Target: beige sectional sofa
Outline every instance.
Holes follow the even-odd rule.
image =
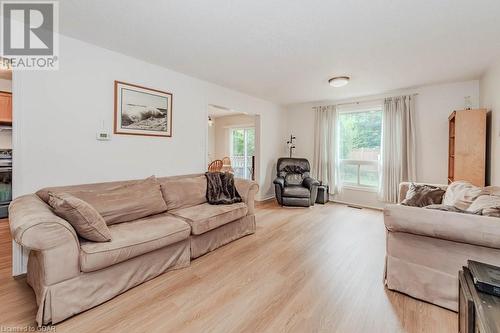
[[[19,197],[12,202],[9,217],[11,232],[16,242],[31,250],[29,255],[27,281],[35,291],[38,308],[36,319],[39,325],[58,322],[100,304],[133,287],[167,271],[188,266],[191,260],[232,241],[255,232],[254,198],[258,188],[257,183],[239,179],[235,180],[236,187],[244,202],[231,205],[209,205],[205,199],[206,179],[203,174],[181,176],[157,178],[168,209],[163,213],[145,217],[132,221],[108,225],[113,240],[106,242],[91,242],[79,237],[70,223],[54,214],[48,203],[48,192],[62,192],[73,194],[84,191],[98,195],[103,191],[136,183],[140,180],[45,188],[34,194]],[[116,203],[110,201],[102,204],[108,208]]]
[[[384,279],[388,288],[440,306],[454,311],[458,311],[458,271],[471,259],[496,265],[500,265],[500,218],[405,206],[398,204],[385,206],[384,215],[384,220],[387,231],[387,246],[386,263]],[[404,199],[410,183],[401,183],[400,188],[400,202]],[[437,185],[445,189],[446,185]]]

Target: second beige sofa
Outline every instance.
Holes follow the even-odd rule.
[[[431,209],[404,206],[400,204],[386,205],[384,212],[384,220],[387,231],[387,239],[386,262],[384,278],[388,288],[440,306],[454,311],[458,311],[458,273],[462,266],[466,266],[468,259],[484,262],[500,266],[500,218],[443,211]],[[404,199],[409,187],[410,183],[401,183],[400,188],[400,202]],[[445,189],[447,185],[437,185]]]
[[[45,188],[34,194],[22,196],[13,201],[10,207],[10,227],[14,240],[29,250],[27,281],[35,292],[38,308],[36,320],[39,325],[55,323],[100,304],[137,285],[170,270],[188,266],[191,258],[196,258],[234,240],[255,232],[254,198],[258,188],[255,182],[236,179],[235,184],[244,202],[231,205],[218,206],[205,203],[206,179],[203,174],[158,178],[163,196],[168,208],[166,212],[123,223],[108,225],[113,240],[109,242],[92,242],[79,238],[70,223],[55,215],[47,203],[49,192],[64,192],[73,194],[84,191],[98,195],[103,191],[136,183],[140,180]],[[113,205],[110,201],[106,206]]]

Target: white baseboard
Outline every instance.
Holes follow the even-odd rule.
[[[332,200],[331,198],[330,202],[332,202],[347,205],[355,207],[357,207],[369,209],[381,211],[385,210],[384,209],[383,207],[378,207],[366,205],[363,205],[355,203],[351,203],[337,200]]]
[[[276,196],[272,195],[268,195],[270,196],[262,197],[257,197],[256,196],[255,201],[261,202],[273,199]]]

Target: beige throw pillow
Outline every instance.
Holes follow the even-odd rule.
[[[467,210],[474,200],[481,194],[482,188],[475,186],[468,182],[464,181],[457,181],[452,183],[448,186],[442,202],[444,206],[453,206],[461,210]]]
[[[140,218],[165,212],[168,209],[162,194],[160,184],[154,176],[152,176],[140,182],[124,185],[104,190],[73,191],[72,195],[85,201],[92,205],[104,219],[108,225],[135,220]]]
[[[49,204],[54,210],[55,214],[66,220],[72,225],[79,236],[88,240],[98,242],[105,242],[111,240],[111,234],[102,216],[90,205],[84,201],[66,193],[55,193],[49,192]]]

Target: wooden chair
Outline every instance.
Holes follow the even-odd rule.
[[[223,172],[227,172],[234,173],[234,171],[231,165],[231,159],[229,157],[225,157],[222,159],[223,165],[221,171]]]
[[[222,160],[213,160],[208,166],[208,171],[211,172],[219,172],[222,170],[223,164]]]

